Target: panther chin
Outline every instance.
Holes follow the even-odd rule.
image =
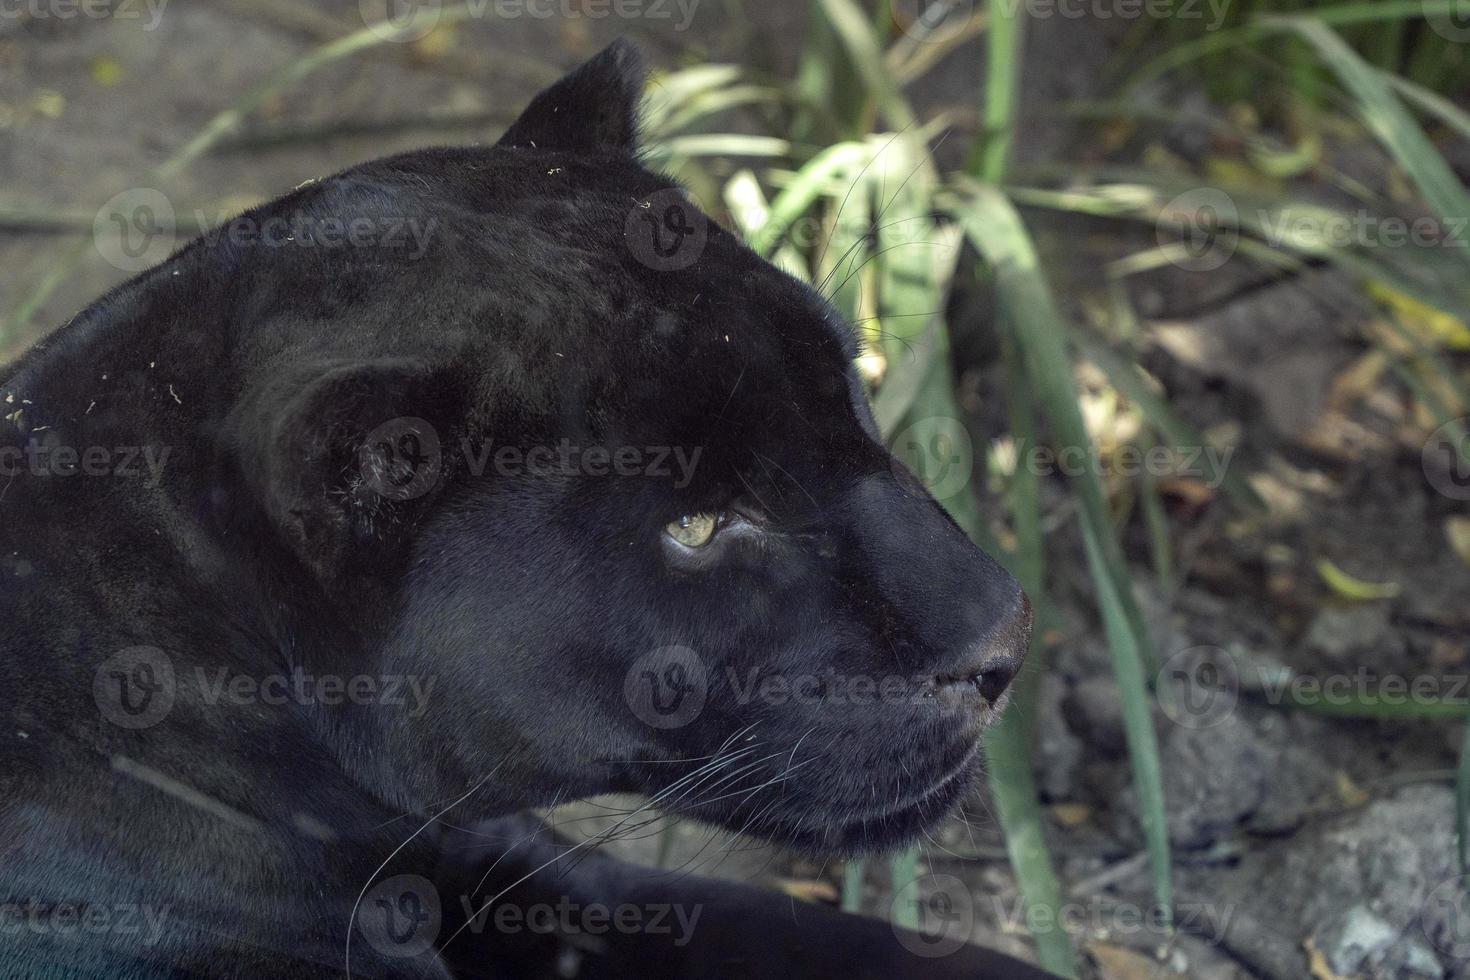
[[[815,813],[806,825],[777,825],[770,836],[792,849],[813,855],[881,853],[904,847],[944,821],[972,790],[980,769],[981,742],[976,741],[964,762],[927,789],[890,807],[854,812],[833,812],[825,815],[826,826],[815,824],[823,815]]]

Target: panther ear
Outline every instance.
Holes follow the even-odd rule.
[[[638,111],[646,74],[643,56],[635,44],[621,38],[537,96],[496,145],[507,147],[528,147],[577,152],[618,151],[630,153],[636,151]]]
[[[446,449],[458,441],[466,411],[457,380],[412,359],[385,359],[366,362],[310,363],[275,379],[245,400],[233,421],[242,475],[286,545],[324,582],[338,580],[346,569],[369,571],[393,559],[428,502],[442,490],[453,461]]]

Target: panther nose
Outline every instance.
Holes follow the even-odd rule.
[[[988,663],[973,677],[973,684],[987,704],[994,706],[1008,687],[1020,669],[1021,661],[1018,657],[1001,656]]]
[[[988,706],[994,707],[1019,672],[1027,651],[1032,625],[1032,614],[1029,599],[1022,593],[1019,603],[1004,621],[997,624],[960,670],[936,677],[936,685],[942,690],[964,694],[976,691]]]

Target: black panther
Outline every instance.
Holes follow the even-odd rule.
[[[1026,651],[1031,613],[1017,582],[976,548],[880,441],[855,372],[851,332],[812,289],[769,266],[639,162],[635,123],[644,72],[636,49],[619,42],[539,96],[494,147],[425,150],[357,166],[247,213],[100,299],[0,374],[0,658],[7,686],[0,746],[0,965],[7,976],[458,977],[566,973],[565,948],[537,967],[538,943],[494,935],[478,911],[559,894],[593,902],[659,895],[709,912],[680,947],[638,928],[579,948],[581,975],[791,974],[1029,976],[1029,967],[976,948],[941,960],[913,957],[882,923],[789,904],[750,888],[639,872],[600,856],[579,864],[512,814],[610,790],[643,793],[665,808],[820,855],[901,847],[945,816],[973,780],[979,743]]]

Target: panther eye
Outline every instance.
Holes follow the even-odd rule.
[[[697,548],[704,546],[712,539],[718,523],[717,515],[706,513],[685,515],[665,526],[665,531],[673,540],[686,547]]]

